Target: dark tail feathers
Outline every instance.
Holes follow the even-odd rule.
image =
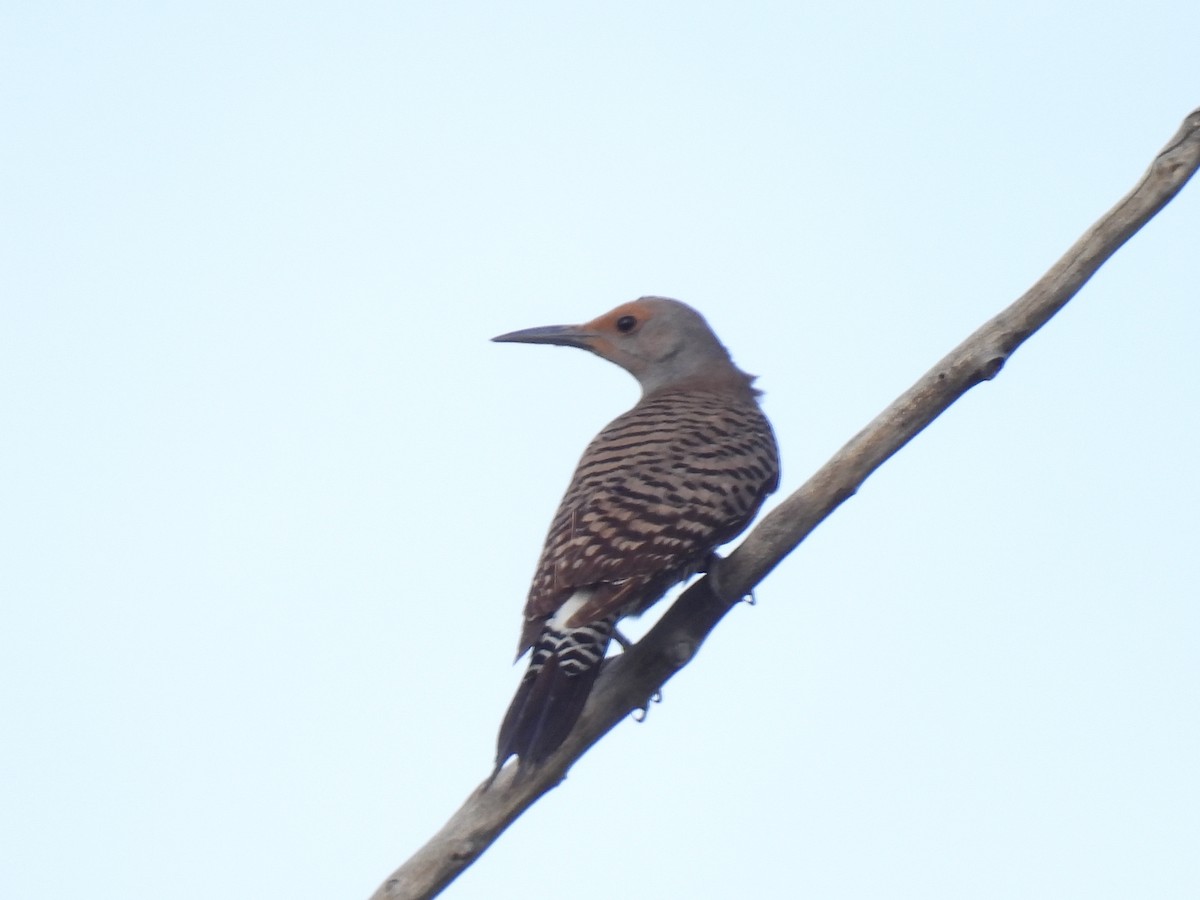
[[[518,756],[522,768],[537,766],[548,758],[564,741],[580,716],[601,667],[615,621],[610,619],[561,632],[545,627],[533,650],[530,664],[505,715],[498,737],[496,772],[513,755]]]

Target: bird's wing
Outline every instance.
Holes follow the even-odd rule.
[[[579,588],[595,589],[591,598],[572,618],[572,626],[603,618],[626,607],[636,594],[650,590],[660,593],[695,570],[715,547],[731,539],[747,525],[778,480],[777,452],[770,427],[753,401],[733,408],[703,395],[665,397],[668,402],[645,401],[606,427],[586,450],[549,530],[525,612],[527,621],[541,620],[552,614]]]

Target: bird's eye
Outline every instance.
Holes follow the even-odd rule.
[[[626,315],[619,318],[616,323],[617,330],[623,333],[629,333],[637,326],[637,318],[631,315]]]

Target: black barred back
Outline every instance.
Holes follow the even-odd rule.
[[[533,645],[545,621],[579,588],[596,587],[593,597],[570,618],[569,626],[643,611],[674,583],[697,570],[715,548],[735,537],[752,520],[764,498],[778,486],[778,453],[771,429],[748,386],[741,390],[666,391],[654,394],[608,425],[586,449],[554,519],[529,594],[521,651]]]

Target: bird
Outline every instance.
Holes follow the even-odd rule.
[[[647,296],[624,304],[582,325],[536,327],[496,336],[495,342],[557,345],[584,349],[621,367],[638,379],[642,393],[639,403],[604,427],[585,449],[548,530],[524,608],[516,660],[529,651],[530,661],[499,729],[495,775],[514,754],[521,773],[540,766],[565,741],[580,715],[621,618],[642,614],[676,584],[708,568],[717,548],[743,531],[779,483],[779,455],[774,432],[759,405],[755,377],[740,370],[701,314],[677,299]]]

